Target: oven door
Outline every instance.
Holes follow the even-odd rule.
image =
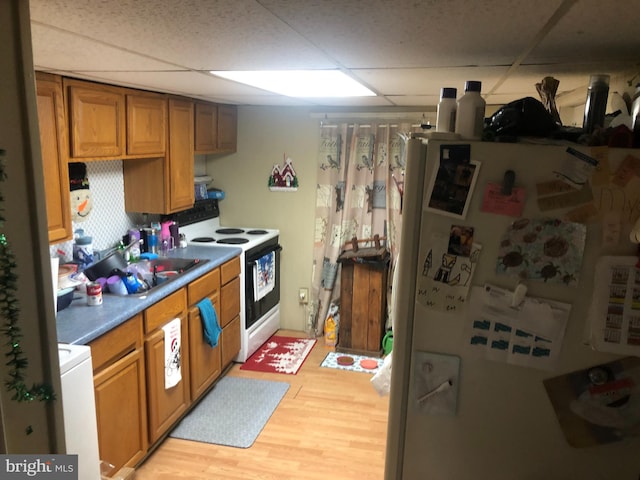
[[[278,238],[276,237],[259,246],[247,251],[245,255],[246,268],[245,289],[246,315],[246,324],[245,328],[248,329],[257,322],[272,309],[279,304],[280,296],[280,253],[282,249],[278,242]],[[254,272],[258,260],[271,252],[275,252],[275,268],[274,285],[273,289],[257,301],[255,293],[256,289],[255,283]]]

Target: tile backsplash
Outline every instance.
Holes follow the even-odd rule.
[[[107,160],[86,162],[87,174],[93,205],[91,212],[83,222],[72,222],[72,230],[83,229],[85,234],[92,237],[94,251],[100,251],[116,246],[128,229],[132,227],[141,226],[157,219],[158,215],[147,215],[125,212],[124,197],[124,184],[121,160]],[[65,260],[70,261],[72,257],[73,240],[50,246],[50,254],[54,256],[64,252]]]

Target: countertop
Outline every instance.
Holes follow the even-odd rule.
[[[121,324],[138,313],[201,276],[240,254],[242,250],[236,247],[220,247],[212,246],[208,247],[188,246],[190,247],[172,250],[167,257],[208,260],[188,270],[177,278],[155,288],[146,295],[122,296],[107,293],[103,293],[103,304],[98,306],[88,306],[86,300],[86,294],[76,291],[74,295],[74,299],[69,307],[57,313],[57,337],[59,343],[64,343],[84,345]]]

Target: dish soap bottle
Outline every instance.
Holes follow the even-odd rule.
[[[481,90],[481,81],[467,81],[465,84],[465,93],[457,102],[457,108],[455,126],[455,133],[459,134],[463,140],[480,140],[484,127],[484,119],[486,103],[480,94]]]

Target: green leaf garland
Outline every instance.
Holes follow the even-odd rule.
[[[4,321],[0,330],[6,338],[5,346],[9,347],[5,355],[8,359],[6,365],[10,367],[9,379],[4,382],[8,391],[13,393],[12,399],[21,402],[30,402],[34,400],[43,401],[49,403],[55,400],[55,393],[50,385],[42,383],[35,383],[29,388],[25,383],[28,360],[23,352],[21,343],[22,337],[21,329],[18,324],[19,318],[19,303],[16,297],[17,287],[17,276],[15,272],[17,266],[15,256],[11,250],[7,237],[3,232],[5,220],[4,215],[4,197],[0,190],[0,318]],[[7,179],[4,160],[5,151],[0,148],[0,183]],[[28,435],[34,430],[29,426],[26,431]]]

